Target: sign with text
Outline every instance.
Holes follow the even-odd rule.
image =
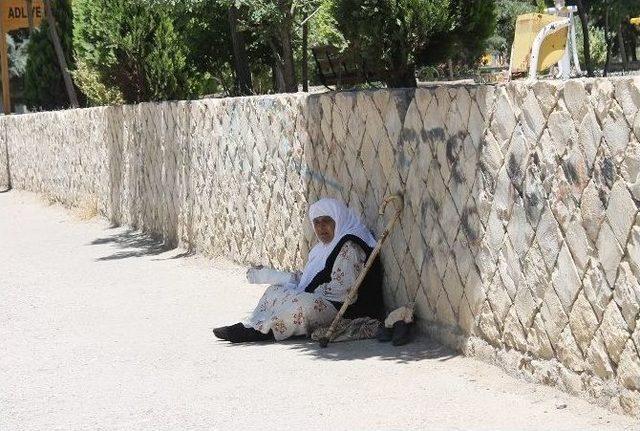
[[[2,28],[4,32],[29,27],[27,2],[24,0],[0,0],[0,12],[2,15]],[[35,28],[39,27],[45,15],[45,8],[42,0],[32,0],[33,24]]]

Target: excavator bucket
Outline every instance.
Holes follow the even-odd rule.
[[[511,73],[516,75],[528,72],[531,54],[534,41],[539,32],[547,25],[552,23],[561,21],[562,17],[547,14],[533,13],[517,16],[514,39],[511,55]],[[558,62],[561,58],[566,48],[568,35],[568,29],[564,27],[546,37],[541,46],[540,51],[537,69],[540,72],[545,71]]]

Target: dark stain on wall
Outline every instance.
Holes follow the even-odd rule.
[[[608,204],[608,196],[606,191],[601,188],[598,188],[598,195],[601,202],[604,208],[606,209]]]
[[[518,184],[522,177],[523,173],[514,154],[512,153],[509,158],[507,165],[507,174],[514,184]]]
[[[487,145],[485,137],[483,136],[480,140],[478,146],[478,153],[482,153],[482,152],[486,146]]]
[[[428,209],[430,204],[429,200],[431,199],[427,196],[422,200],[420,208],[421,219],[424,223],[424,221],[427,215]]]
[[[400,139],[402,142],[407,141],[417,141],[418,136],[415,130],[408,128],[404,127],[402,130]]]
[[[541,215],[542,211],[542,197],[538,193],[534,192],[525,195],[525,213],[530,224],[531,224],[535,227]]]
[[[446,143],[446,155],[447,159],[450,164],[454,164],[457,158],[457,156],[462,146],[462,143],[466,136],[466,132],[461,131],[451,136],[450,136]]]
[[[398,114],[400,118],[401,123],[404,124],[406,114],[410,105],[414,98],[415,93],[415,89],[404,89],[400,91],[394,91],[391,97],[395,103]]]
[[[611,189],[615,181],[616,171],[615,166],[613,162],[610,157],[604,157],[601,164],[601,171],[603,175],[603,179],[605,180],[605,184]]]
[[[472,242],[476,241],[479,237],[478,232],[470,225],[470,221],[469,219],[471,215],[475,213],[477,216],[477,209],[474,207],[464,209],[461,218],[461,226],[464,232],[468,239]]]
[[[490,193],[492,196],[495,192],[496,185],[495,180],[490,170],[484,162],[481,159],[479,162],[479,172],[484,183],[485,187]]]
[[[568,160],[564,160],[561,165],[567,179],[569,183],[573,185],[579,182],[579,177],[578,173],[575,168],[575,166]]]
[[[443,128],[438,127],[427,130],[422,129],[421,133],[421,137],[423,141],[428,142],[426,141],[433,142],[445,142],[445,132]]]
[[[467,135],[465,131],[461,131],[451,136],[450,136],[446,143],[446,154],[447,160],[451,167],[451,174],[453,181],[457,184],[461,184],[466,180],[460,168],[460,160],[459,155],[462,150],[463,142]]]
[[[460,164],[456,162],[453,166],[452,169],[452,174],[451,172],[452,180],[457,184],[461,184],[465,181],[465,177],[461,171]]]
[[[435,213],[438,214],[440,213],[440,204],[437,202],[433,200],[432,199],[431,205],[433,208]]]
[[[539,156],[537,152],[533,152],[531,156],[531,159],[533,163],[535,166],[539,166],[540,164],[540,160]]]
[[[433,251],[429,245],[427,244],[425,244],[424,253],[424,263],[422,264],[426,264],[432,261],[433,259]]]

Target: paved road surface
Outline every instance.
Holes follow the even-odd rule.
[[[83,221],[71,212],[45,204],[34,195],[11,191],[0,196],[0,430],[307,430],[470,430],[608,430],[639,429],[636,421],[604,411],[553,389],[517,381],[496,368],[455,354],[425,340],[398,349],[372,341],[335,345],[324,351],[305,341],[233,346],[213,339],[211,327],[238,321],[257,301],[264,287],[245,284],[242,267],[186,255],[180,250],[165,251],[160,244],[125,228],[110,228],[104,220]]]

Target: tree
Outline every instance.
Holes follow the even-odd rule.
[[[347,47],[347,43],[343,35],[337,27],[337,24],[332,12],[334,0],[322,0],[317,9],[310,12],[314,15],[308,20],[309,26],[309,46],[322,46],[331,45],[336,47],[342,49]],[[315,67],[315,59],[308,59],[308,66],[312,72],[310,82],[321,83]]]
[[[623,62],[626,63],[627,59],[627,54],[625,47],[624,39],[629,36],[626,32],[629,28],[625,26],[630,17],[640,13],[640,3],[636,0],[590,0],[589,6],[586,10],[590,17],[590,21],[599,27],[603,28],[607,48],[606,51],[606,60],[604,70],[604,76],[608,73],[611,58],[616,48]],[[582,2],[587,4],[586,0]]]
[[[187,42],[176,27],[176,23],[181,22],[175,14],[183,5],[175,5],[170,2],[153,0],[78,0],[74,3],[77,19],[77,24],[74,30],[74,45],[79,59],[90,72],[96,75],[98,81],[110,88],[117,88],[125,102],[132,103],[146,101],[171,100],[189,98],[198,94],[202,83],[201,76],[188,61],[189,53]]]
[[[25,102],[30,109],[42,109],[49,110],[65,108],[69,106],[69,99],[65,87],[62,74],[49,33],[47,20],[43,20],[40,29],[35,31],[31,37],[27,49],[27,60],[24,78],[24,92]],[[69,69],[74,69],[75,62],[72,53],[72,42],[73,16],[69,0],[53,0],[53,12]]]
[[[475,64],[478,59],[483,53],[487,46],[487,39],[494,33],[496,24],[495,1],[479,0],[453,0],[450,9],[454,24],[453,28],[443,36],[442,43],[449,48],[449,57],[460,63],[469,64]],[[425,58],[424,55],[420,58]]]
[[[92,94],[93,104],[110,99],[112,103],[187,98],[217,93],[232,95],[260,93],[271,89],[271,78],[265,78],[266,72],[271,70],[273,56],[260,28],[247,24],[247,9],[239,5],[236,16],[230,16],[231,7],[237,5],[229,0],[76,0],[75,6],[79,22],[74,37],[80,67],[75,79],[81,79],[84,92]],[[245,55],[234,55],[234,39],[236,50],[243,45]]]
[[[588,46],[584,43],[577,43],[577,47],[579,60],[587,68],[587,72],[592,74],[588,76],[594,76],[594,68],[601,68],[605,66],[607,48],[603,29],[595,26],[591,23],[588,24],[588,38],[585,37],[585,32],[581,22],[576,25],[576,40],[588,40]],[[587,62],[587,48],[589,51],[589,59]],[[590,68],[592,72],[588,72]]]
[[[416,87],[415,67],[435,64],[454,57],[460,61],[472,61],[475,56],[479,55],[486,39],[492,34],[495,23],[494,0],[334,0],[333,13],[339,28],[351,44],[358,49],[366,59],[381,59],[385,67],[387,84],[392,87]]]
[[[583,39],[583,49],[584,61],[587,72],[587,75],[591,77],[594,76],[592,63],[591,58],[591,53],[590,34],[589,27],[588,14],[587,10],[585,6],[589,6],[582,0],[577,0],[577,4],[578,12],[581,24]],[[585,28],[588,31],[584,31]]]
[[[496,0],[496,21],[495,32],[487,40],[487,45],[492,49],[500,53],[508,58],[514,38],[516,21],[518,16],[527,13],[536,12],[536,5],[531,0],[527,1],[519,0]]]
[[[273,65],[273,76],[275,83],[275,88],[280,92],[296,92],[298,88],[298,80],[295,56],[299,43],[300,23],[305,13],[310,13],[321,3],[317,0],[300,1],[296,0],[226,0],[228,5],[237,7],[242,17],[241,21],[244,30],[251,31],[258,41],[269,47]]]
[[[250,77],[239,78],[234,67],[235,62],[231,24],[230,8],[225,0],[183,0],[175,3],[173,7],[173,14],[176,20],[175,27],[182,36],[188,48],[187,62],[200,77],[201,85],[198,90],[200,94],[210,94],[216,92],[223,92],[230,95],[247,94],[254,92]],[[251,33],[241,32],[241,36],[246,56],[253,55],[252,44],[254,40]],[[251,73],[251,63],[243,64]],[[248,81],[241,84],[242,78]]]
[[[238,9],[233,5],[228,8],[229,29],[233,55],[233,60],[235,76],[235,89],[238,94],[243,95],[248,95],[252,93],[253,87],[251,77],[251,72],[248,59],[245,38],[245,32],[239,30],[238,23]]]
[[[318,6],[317,10],[313,9],[310,13],[314,13],[313,17],[309,20],[310,24],[310,45],[325,45],[329,44],[341,48],[346,47],[347,43],[343,35],[338,28],[336,18],[332,15],[335,0],[322,0]]]

